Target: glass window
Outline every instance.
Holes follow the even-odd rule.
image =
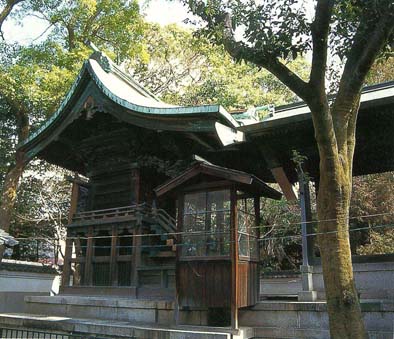
[[[182,251],[182,256],[225,256],[229,255],[230,249],[229,241],[230,233],[230,194],[229,190],[220,190],[216,191],[211,191],[186,194],[184,200],[184,205],[183,228],[184,233],[182,239],[183,246]]]
[[[238,226],[239,256],[258,258],[258,247],[257,230],[255,224],[255,220],[254,199],[247,198],[249,199],[238,199],[237,204]]]

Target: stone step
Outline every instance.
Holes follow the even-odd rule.
[[[108,337],[142,339],[229,339],[248,339],[253,338],[254,332],[252,328],[240,328],[238,332],[227,328],[220,328],[200,326],[164,326],[147,324],[135,322],[127,322],[103,320],[51,316],[26,314],[10,314],[4,313],[0,315],[0,327],[6,328],[27,329],[38,329],[42,331],[55,331],[67,334],[83,334],[96,336],[98,335]]]
[[[58,296],[27,296],[25,299],[26,305],[25,310],[31,314],[49,314],[55,316],[100,319],[118,321],[132,321],[155,324],[172,324],[174,320],[173,314],[174,302],[170,300],[151,300],[111,297],[99,297],[75,295],[60,295]]]

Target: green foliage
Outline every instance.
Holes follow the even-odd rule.
[[[261,243],[261,258],[264,271],[298,270],[301,263],[301,254],[300,221],[300,211],[298,202],[290,202],[284,199],[279,201],[270,199],[263,199],[261,206],[261,222],[260,235],[263,239]]]
[[[371,69],[368,75],[366,80],[366,84],[371,85],[380,83],[394,80],[394,57],[390,56],[392,57],[382,58],[378,59],[374,64]]]
[[[236,55],[239,60],[246,58],[243,53],[255,53],[263,56],[268,55],[281,59],[293,60],[308,53],[313,48],[311,36],[313,29],[313,24],[309,13],[308,2],[302,0],[256,1],[252,0],[244,1],[232,0],[228,1],[216,0],[207,1],[203,0],[180,0],[190,8],[192,12],[201,18],[199,25],[203,27],[200,32],[216,43],[225,45],[227,37],[224,29],[226,24],[224,19],[225,13],[231,13],[231,24],[234,31],[238,29],[243,32],[241,45],[249,47]],[[329,37],[329,44],[332,54],[338,56],[342,59],[347,57],[356,34],[364,34],[371,30],[379,20],[384,12],[392,11],[394,6],[392,0],[383,0],[378,2],[374,0],[356,1],[352,0],[334,1],[333,14],[331,20],[331,27]],[[360,20],[366,23],[358,33]],[[389,52],[391,48],[388,44],[384,52]]]
[[[362,254],[371,254],[394,253],[394,247],[392,242],[393,232],[394,200],[394,172],[387,172],[385,173],[368,175],[354,178],[353,185],[353,192],[350,211],[350,228],[372,228],[369,230],[357,231],[351,232],[351,242],[353,253]]]
[[[270,104],[278,105],[297,101],[297,97],[282,84],[271,74],[252,65],[243,62],[237,63],[233,61],[222,47],[213,45],[204,37],[193,35],[191,31],[180,28],[175,25],[170,25],[162,28],[157,25],[152,25],[146,32],[147,46],[149,58],[146,63],[140,58],[134,59],[128,63],[128,67],[136,78],[144,85],[167,102],[181,105],[220,104],[229,109],[244,108],[251,106],[259,106]],[[307,73],[307,63],[301,59],[290,64],[290,67],[306,77]]]
[[[356,254],[365,255],[386,254],[390,254],[394,253],[394,233],[392,229],[381,232],[376,231],[372,229],[369,234],[369,242],[366,244],[359,247]]]
[[[20,9],[15,11],[14,15],[19,19],[32,13],[36,13],[37,16],[48,22],[49,28],[49,33],[47,39],[54,41],[60,44],[70,51],[82,48],[91,41],[101,48],[112,52],[122,60],[140,53],[143,49],[142,36],[145,24],[139,11],[139,6],[137,0],[82,0],[74,1],[52,0],[31,0],[29,1],[24,1]]]

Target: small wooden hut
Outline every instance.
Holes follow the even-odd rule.
[[[243,172],[221,167],[205,162],[199,162],[193,166],[155,190],[158,197],[176,199],[178,208],[177,229],[176,290],[178,307],[185,309],[204,309],[217,318],[210,324],[229,325],[237,329],[238,308],[255,305],[259,297],[259,238],[260,196],[277,199],[282,195],[254,176]],[[222,315],[219,322],[218,314]]]

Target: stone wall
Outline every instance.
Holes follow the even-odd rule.
[[[239,319],[239,325],[254,328],[254,338],[307,339],[329,339],[329,323],[326,304],[325,302],[297,302],[275,301],[264,301],[251,308],[240,310]],[[364,320],[370,339],[392,339],[394,334],[394,304],[388,301],[384,302],[365,301],[361,303]]]
[[[373,263],[354,263],[353,268],[356,285],[361,299],[373,299],[394,300],[394,262],[377,262]],[[324,286],[321,266],[313,266],[313,288],[317,293],[317,298],[321,300],[325,300]]]
[[[371,299],[394,300],[394,260],[385,262],[369,262],[353,263],[354,276],[357,288],[360,294],[361,299]],[[271,276],[263,275],[260,280],[260,298],[279,297],[284,297],[295,296],[302,291],[301,274],[276,275],[272,274]],[[317,292],[317,300],[325,300],[324,286],[322,273],[322,269],[320,265],[311,266],[313,285],[313,290]],[[376,258],[370,258],[365,256],[364,261],[368,261],[368,259],[376,260]]]
[[[0,265],[0,312],[24,312],[25,308],[24,297],[34,295],[43,295],[58,294],[60,279],[56,270],[51,267],[45,266],[39,263],[3,259]]]

